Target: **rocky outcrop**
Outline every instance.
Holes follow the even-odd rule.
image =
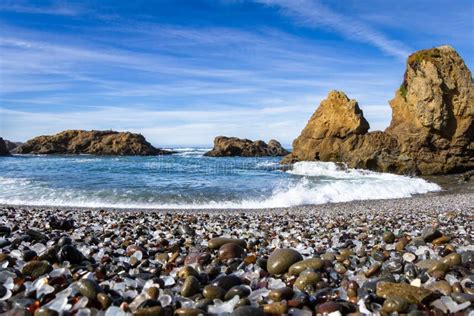
[[[270,140],[268,144],[260,140],[254,141],[247,139],[241,139],[233,137],[218,136],[214,140],[214,145],[213,149],[205,154],[205,156],[214,157],[227,157],[238,156],[247,157],[270,156],[284,156],[290,153],[283,148],[279,142],[275,140]]]
[[[293,153],[285,157],[281,163],[289,163],[305,160],[314,160],[344,162],[350,167],[368,169],[387,172],[423,174],[440,174],[466,171],[474,168],[474,91],[471,73],[461,58],[452,47],[444,46],[414,53],[408,59],[404,80],[390,104],[393,112],[390,126],[383,132],[368,132],[369,126],[355,100],[350,100],[343,92],[331,91],[313,115],[299,137],[293,142]]]
[[[143,156],[171,154],[173,152],[155,148],[141,135],[128,132],[104,131],[67,130],[51,136],[39,136],[28,141],[15,149],[15,152],[19,154],[80,154],[103,155],[136,155]]]
[[[12,151],[23,143],[20,142],[12,142],[8,140],[4,140],[5,143],[7,148],[10,151]]]
[[[5,142],[3,139],[3,138],[0,137],[0,156],[9,156],[10,154]]]

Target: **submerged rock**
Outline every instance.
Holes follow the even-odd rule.
[[[247,139],[241,139],[233,137],[218,136],[214,140],[214,148],[205,154],[205,156],[214,157],[228,157],[237,156],[250,157],[273,156],[284,156],[290,153],[283,148],[279,142],[275,140],[270,140],[268,144],[260,140],[254,141]]]
[[[81,154],[104,155],[136,155],[143,156],[172,154],[174,152],[155,148],[141,135],[128,132],[102,131],[67,130],[51,136],[41,136],[31,139],[14,150],[15,153],[24,154]]]
[[[471,73],[458,53],[451,46],[443,46],[417,52],[409,56],[403,83],[397,91],[394,99],[390,101],[392,112],[392,122],[385,132],[368,132],[369,126],[356,101],[348,98],[343,92],[332,90],[313,115],[299,136],[293,143],[293,153],[285,157],[281,163],[292,163],[298,161],[310,161],[314,160],[342,162],[353,168],[362,168],[386,172],[427,174],[442,174],[466,171],[474,168],[474,125],[473,121],[474,103],[474,91]]]

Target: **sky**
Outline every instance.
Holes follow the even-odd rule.
[[[319,104],[331,90],[341,90],[358,102],[373,130],[382,130],[388,126],[391,116],[389,104],[402,80],[407,56],[417,50],[447,44],[452,45],[461,55],[470,69],[474,66],[474,0],[364,0],[325,1],[321,0],[199,0],[115,1],[109,0],[61,1],[1,0],[0,5],[0,137],[14,141],[23,141],[39,135],[52,134],[67,129],[110,129],[142,133],[155,146],[210,146],[215,135],[223,135],[268,140],[274,137],[287,146],[297,136]]]

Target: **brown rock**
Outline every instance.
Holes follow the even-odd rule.
[[[281,163],[292,163],[297,161],[312,160],[343,162],[350,167],[370,169],[379,171],[401,173],[440,174],[466,171],[474,168],[474,126],[473,122],[474,104],[474,92],[471,73],[460,56],[452,47],[443,46],[417,52],[409,56],[403,83],[390,104],[392,111],[392,122],[385,132],[367,132],[369,126],[355,100],[350,100],[343,92],[331,91],[313,115],[299,137],[293,142],[293,153],[285,157]]]
[[[172,152],[156,148],[146,141],[142,135],[128,132],[104,131],[67,130],[51,136],[39,136],[28,141],[15,149],[14,152],[21,154],[81,154],[104,155],[136,155],[143,156],[172,154]]]
[[[208,243],[208,248],[213,249],[217,249],[221,247],[223,245],[229,243],[233,243],[237,244],[243,248],[245,249],[247,246],[245,241],[240,239],[231,238],[221,237],[217,237],[210,239]]]
[[[247,157],[270,156],[284,156],[289,154],[289,152],[283,148],[279,142],[275,140],[270,140],[268,144],[260,140],[254,141],[247,139],[241,139],[233,137],[218,136],[214,140],[214,148],[205,154],[205,156],[216,157],[225,157],[240,156]]]
[[[218,256],[220,260],[225,260],[235,258],[240,258],[244,256],[245,255],[245,251],[242,247],[237,244],[233,243],[228,243],[223,245],[219,248],[218,255]]]
[[[378,282],[376,289],[376,295],[385,299],[397,297],[407,300],[409,304],[418,304],[426,298],[431,295],[431,291],[426,289],[420,288],[403,283],[382,282]]]

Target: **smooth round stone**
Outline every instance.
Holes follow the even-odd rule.
[[[402,257],[404,261],[408,262],[412,262],[416,260],[416,255],[412,253],[408,252],[406,253],[404,253]]]
[[[58,240],[57,245],[60,247],[62,247],[66,245],[71,245],[72,243],[72,239],[70,237],[66,236],[63,236]]]
[[[83,255],[78,249],[71,245],[66,245],[62,247],[58,253],[58,259],[62,262],[67,261],[71,263],[72,264],[79,264],[84,260],[84,256]]]
[[[215,300],[213,299],[218,299],[223,300],[226,294],[226,291],[223,289],[217,286],[210,284],[211,285],[206,285],[203,290],[203,296],[208,299]]]
[[[418,247],[426,245],[426,243],[424,239],[420,236],[421,237],[416,237],[411,240],[410,244],[416,247]]]
[[[272,303],[263,305],[263,310],[265,314],[270,315],[283,315],[287,313],[288,311],[288,304],[285,302],[274,302],[276,303]]]
[[[226,243],[220,247],[218,252],[218,256],[220,260],[226,260],[236,258],[240,258],[244,256],[245,255],[245,251],[242,247],[237,244],[233,243]]]
[[[456,253],[452,253],[442,258],[441,261],[449,267],[451,268],[462,263],[462,258],[460,254]]]
[[[238,277],[234,275],[226,275],[218,278],[213,282],[213,285],[220,287],[227,291],[234,286],[242,284],[242,282],[239,277]]]
[[[151,307],[146,307],[137,309],[133,314],[135,316],[158,316],[163,315],[163,310],[161,306],[153,306]]]
[[[334,265],[334,269],[337,273],[341,274],[344,274],[347,270],[345,266],[341,263],[337,263]]]
[[[436,291],[439,292],[444,295],[448,295],[452,292],[452,288],[448,281],[444,281],[446,280],[442,280],[430,284],[426,286],[426,288],[432,291]]]
[[[52,266],[46,261],[42,261],[34,260],[25,264],[22,269],[22,273],[27,276],[29,276],[33,278],[38,278],[38,277],[48,273],[52,270]]]
[[[342,306],[335,302],[331,301],[317,305],[316,308],[316,313],[322,315],[331,313],[339,311],[339,313],[342,309]]]
[[[272,254],[269,257],[267,263],[267,271],[271,274],[282,274],[288,271],[289,267],[296,262],[303,260],[303,258],[301,254],[295,250],[287,248],[278,249],[274,250]]]
[[[430,226],[428,226],[423,229],[421,236],[425,242],[430,242],[442,236],[442,232],[438,231],[436,227]]]
[[[461,293],[463,292],[462,285],[461,286],[460,282],[454,282],[456,283],[452,284],[452,292],[457,293]]]
[[[200,309],[194,308],[178,308],[174,313],[174,315],[185,316],[193,316],[206,315],[206,312]]]
[[[108,308],[111,304],[111,299],[108,294],[101,292],[103,293],[98,293],[96,297],[98,302],[99,302],[104,310]]]
[[[181,279],[185,279],[190,276],[193,276],[197,278],[199,277],[199,273],[192,267],[190,266],[185,266],[178,271],[177,276]]]
[[[398,251],[402,251],[404,250],[406,245],[407,245],[407,241],[406,237],[404,237],[400,238],[396,243],[395,246],[395,250]]]
[[[306,287],[311,286],[315,289],[317,282],[321,281],[321,276],[319,273],[309,270],[307,270],[302,272],[296,280],[294,284],[294,286],[298,289],[302,291],[304,291]]]
[[[369,278],[373,276],[381,270],[382,264],[380,262],[376,262],[372,266],[371,265],[365,273],[365,276]]]
[[[335,260],[336,258],[334,253],[330,252],[327,252],[322,255],[321,254],[321,259],[324,260],[330,261],[331,262]]]
[[[346,258],[354,254],[353,253],[349,248],[344,248],[339,250],[339,253],[341,257]]]
[[[12,243],[10,241],[4,238],[0,238],[0,248],[3,248],[8,246]]]
[[[207,263],[210,259],[210,254],[201,252],[192,252],[185,257],[184,264],[187,265],[197,263],[203,264]],[[167,259],[163,261],[167,261],[169,259]]]
[[[6,236],[8,237],[10,235],[11,231],[10,227],[4,226],[0,226],[0,236]]]
[[[146,290],[146,292],[149,298],[153,300],[157,300],[157,299],[159,295],[159,288],[155,286],[152,286]]]
[[[289,274],[294,275],[298,275],[305,270],[310,269],[316,270],[320,270],[323,266],[323,260],[320,258],[310,258],[295,263],[290,266],[289,270]]]
[[[383,306],[382,310],[387,313],[392,313],[396,312],[398,313],[402,313],[406,311],[409,305],[407,301],[407,300],[404,299],[399,297],[390,297],[385,300]]]
[[[56,311],[51,309],[49,309],[45,307],[41,307],[35,311],[34,316],[57,316],[60,314]]]
[[[462,264],[466,265],[470,263],[474,263],[474,251],[469,250],[464,252],[463,252],[461,256],[462,258]]]
[[[217,249],[221,247],[223,245],[229,243],[233,243],[238,245],[245,249],[246,247],[247,246],[245,241],[240,239],[230,238],[221,237],[217,237],[209,240],[208,244],[208,248],[213,249]]]
[[[213,300],[205,298],[202,298],[197,301],[194,307],[197,309],[207,310],[207,308],[208,306],[213,304]]]
[[[432,244],[435,246],[437,246],[448,243],[451,239],[449,236],[444,235],[432,241]]]
[[[390,244],[394,242],[395,240],[395,236],[392,231],[387,231],[385,232],[384,232],[382,237],[384,242]]]
[[[282,287],[280,288],[271,290],[269,293],[268,298],[273,301],[276,302],[278,302],[282,300],[289,300],[293,298],[294,292],[292,288],[288,287]]]
[[[265,316],[265,314],[263,310],[259,308],[251,306],[241,306],[234,310],[230,315],[231,316]]]
[[[23,253],[23,260],[26,262],[33,260],[37,255],[37,253],[35,251],[31,250],[25,250]]]
[[[451,293],[451,297],[457,302],[461,304],[465,302],[469,302],[474,303],[474,294],[462,293]]]
[[[189,297],[199,293],[200,289],[200,284],[197,278],[193,276],[188,276],[185,280],[181,289],[181,295],[185,297]]]
[[[428,259],[427,260],[423,260],[418,262],[416,265],[419,268],[425,270],[429,273],[438,270],[445,272],[449,269],[448,265],[438,260]]]
[[[88,279],[82,279],[76,282],[76,287],[79,292],[84,296],[90,299],[94,300],[101,291],[101,289],[98,283],[92,280]]]
[[[226,301],[232,299],[233,297],[238,295],[240,298],[244,298],[248,296],[251,292],[249,288],[243,285],[239,285],[231,288],[225,295],[225,299]]]

